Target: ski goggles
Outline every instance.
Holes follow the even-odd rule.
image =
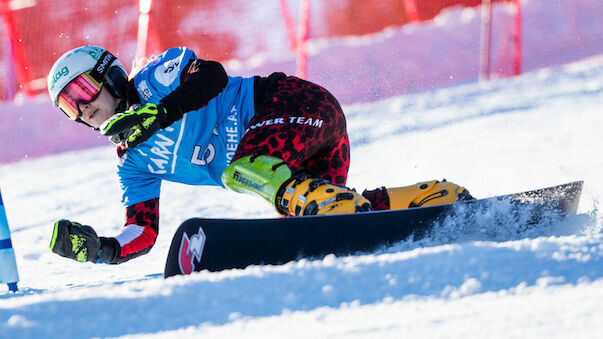
[[[92,102],[97,99],[102,89],[103,83],[93,78],[90,72],[85,72],[70,82],[61,92],[58,98],[57,103],[59,107],[71,120],[75,120],[81,117],[82,114],[79,108],[79,104]]]
[[[57,105],[70,119],[75,120],[81,118],[82,114],[79,108],[79,104],[92,102],[97,99],[102,89],[105,77],[111,66],[116,59],[111,53],[105,51],[100,57],[94,67],[89,71],[83,73],[69,83],[61,92],[57,100]]]

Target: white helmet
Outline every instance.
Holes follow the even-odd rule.
[[[128,80],[127,72],[122,64],[110,53],[103,48],[96,46],[88,45],[76,48],[69,51],[64,54],[55,62],[50,71],[47,80],[49,94],[55,106],[58,106],[58,100],[62,90],[72,81],[84,73],[90,71],[91,74],[95,73],[97,80],[109,89],[112,95],[118,98],[125,99],[125,87]]]

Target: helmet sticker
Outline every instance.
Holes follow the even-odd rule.
[[[102,57],[101,56],[105,50],[101,48],[94,46],[89,46],[89,47],[86,51],[90,56],[96,60],[98,60]]]
[[[69,70],[67,66],[65,66],[59,70],[52,78],[52,81],[50,86],[50,90],[53,90],[57,82],[60,78],[69,74]]]

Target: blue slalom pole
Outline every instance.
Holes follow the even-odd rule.
[[[11,239],[3,201],[0,191],[0,283],[7,283],[9,290],[14,292],[18,291],[17,283],[19,280],[16,261]]]

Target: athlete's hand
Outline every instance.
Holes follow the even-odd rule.
[[[61,256],[78,261],[83,262],[89,261],[97,263],[101,244],[100,240],[92,227],[67,220],[59,220],[54,224],[54,228],[51,240],[50,249],[55,253]]]
[[[131,106],[126,112],[116,114],[109,118],[100,126],[100,130],[103,135],[109,136],[111,141],[118,145],[123,145],[129,148],[133,148],[147,140],[159,130],[162,124],[167,118],[167,113],[165,109],[161,104],[157,105],[148,103],[142,106],[138,105]]]

